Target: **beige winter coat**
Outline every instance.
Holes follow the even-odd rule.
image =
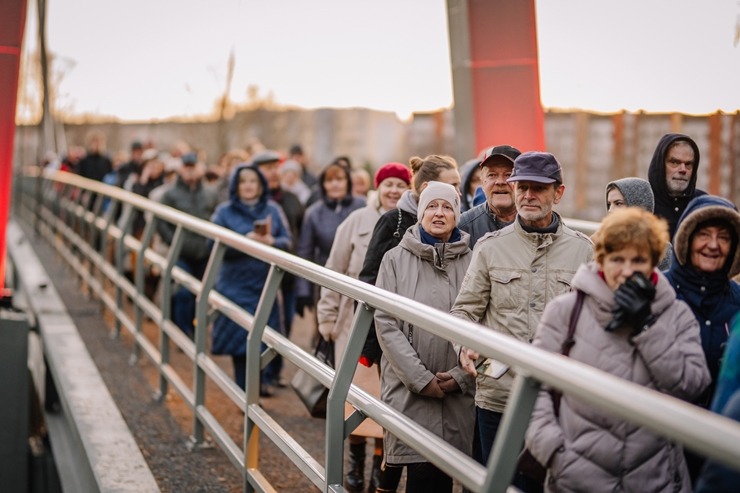
[[[374,227],[381,214],[377,194],[373,194],[364,208],[354,211],[341,223],[336,232],[335,239],[325,266],[330,269],[356,279],[359,275]],[[334,340],[336,364],[340,363],[343,357],[351,330],[355,304],[353,300],[326,288],[321,288],[321,293],[317,308],[317,314],[319,333],[327,340]],[[380,399],[380,383],[377,365],[370,368],[363,365],[358,365],[352,383]],[[370,419],[366,419],[353,433],[353,435],[382,438],[382,428]],[[346,403],[345,410],[346,417],[354,411],[353,407]]]
[[[559,419],[554,416],[551,395],[544,389],[537,400],[526,436],[526,443],[533,455],[543,464],[550,464],[546,485],[546,491],[594,492],[690,492],[691,487],[681,447],[643,428],[625,421],[567,395],[562,396]],[[573,279],[573,286],[585,293],[584,304],[574,333],[575,344],[570,351],[570,357],[629,381],[686,400],[691,400],[709,384],[710,379],[702,349],[698,324],[691,311],[685,303],[676,299],[675,293],[663,275],[658,273],[657,293],[650,310],[658,319],[649,329],[630,339],[631,328],[625,327],[609,333],[603,329],[612,318],[611,310],[614,304],[614,294],[599,275],[596,262],[582,266]],[[549,304],[543,316],[533,345],[552,352],[560,352],[576,296],[574,292],[557,298]]]
[[[378,311],[375,315],[376,328],[383,355],[381,362],[381,390],[382,400],[464,452],[471,454],[475,415],[473,400],[474,381],[457,366],[457,359],[453,344],[418,327]],[[421,243],[418,224],[408,229],[399,245],[386,253],[381,264],[377,283],[379,287],[441,310],[447,310],[451,307],[470,261],[471,254],[468,245],[468,234],[463,232],[460,241],[432,246]],[[403,464],[427,462],[425,458],[387,432],[384,439],[387,462],[391,464]],[[449,372],[463,391],[459,393],[448,393],[441,399],[421,396],[419,392],[434,378],[437,372]]]
[[[558,215],[559,225],[555,233],[527,233],[516,219],[513,224],[483,237],[476,245],[471,263],[453,308],[451,314],[482,324],[492,329],[526,342],[531,342],[546,304],[557,296],[570,291],[571,280],[579,266],[593,259],[593,245],[588,237],[563,225]],[[500,413],[504,410],[516,372],[511,368],[499,380],[479,375],[477,379],[476,405],[481,408]]]

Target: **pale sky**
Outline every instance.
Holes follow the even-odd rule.
[[[64,70],[58,105],[73,112],[112,115],[125,120],[161,119],[176,116],[190,117],[209,113],[226,85],[227,59],[233,48],[236,62],[230,97],[236,103],[247,102],[247,86],[258,85],[261,96],[271,94],[277,103],[305,107],[365,107],[393,111],[404,117],[415,111],[428,111],[452,105],[452,93],[445,0],[125,0],[48,0],[48,50],[57,56],[59,70]],[[542,104],[548,108],[576,108],[608,112],[621,110],[674,111],[689,113],[740,110],[740,44],[736,43],[736,24],[740,22],[740,0],[540,0],[536,1]],[[26,51],[36,46],[35,2],[29,2]]]

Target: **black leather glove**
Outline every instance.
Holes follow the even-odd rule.
[[[313,298],[310,296],[300,296],[296,298],[296,306],[295,304],[296,313],[303,318],[305,310],[313,308],[314,304]]]
[[[382,348],[380,347],[374,323],[373,322],[369,329],[368,334],[362,349],[361,356],[365,358],[370,363],[380,363],[382,354]]]
[[[606,331],[613,331],[622,326],[626,325],[632,328],[632,334],[635,335],[654,322],[655,317],[651,314],[651,303],[655,297],[656,291],[652,283],[641,272],[636,272],[615,291],[615,307],[611,310],[614,316],[611,322],[606,327]]]

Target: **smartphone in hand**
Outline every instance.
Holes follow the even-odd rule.
[[[490,358],[483,359],[476,365],[476,369],[479,375],[486,376],[495,379],[501,378],[508,370],[509,366],[497,360]]]
[[[269,231],[269,222],[266,218],[262,220],[254,220],[254,230],[255,234],[262,236],[267,235]]]

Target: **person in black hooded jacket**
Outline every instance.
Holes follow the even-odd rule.
[[[672,243],[676,230],[678,221],[686,208],[687,204],[696,197],[707,193],[696,188],[697,174],[700,158],[700,154],[697,144],[687,135],[676,133],[668,133],[661,138],[655,150],[648,169],[648,180],[652,188],[655,200],[655,215],[664,218],[668,222],[670,238]]]

